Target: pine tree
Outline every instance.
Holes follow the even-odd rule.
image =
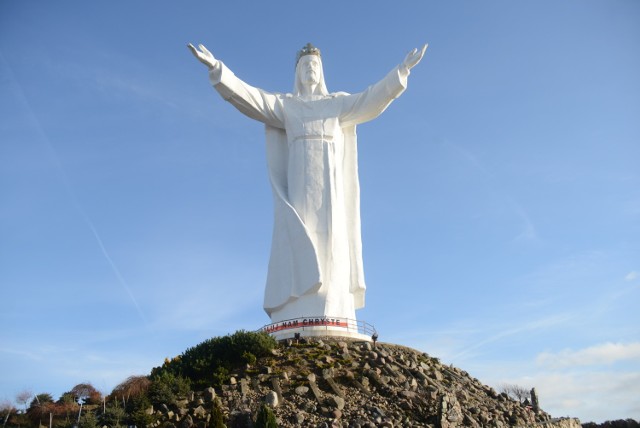
[[[220,403],[217,397],[214,401],[213,409],[212,410],[210,424],[211,428],[227,428],[223,420],[223,416]]]

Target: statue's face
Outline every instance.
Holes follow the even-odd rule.
[[[300,79],[301,83],[309,85],[316,85],[320,82],[321,74],[321,64],[318,55],[304,55],[299,61],[298,69],[300,74]]]

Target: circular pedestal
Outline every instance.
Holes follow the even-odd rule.
[[[277,340],[294,339],[298,333],[300,337],[316,337],[320,336],[343,337],[365,341],[372,341],[374,335],[377,335],[375,328],[371,325],[363,321],[354,320],[343,318],[321,317],[303,317],[277,322],[264,326],[261,330],[270,334]]]

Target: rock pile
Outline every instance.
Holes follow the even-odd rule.
[[[444,428],[463,427],[566,427],[581,426],[578,420],[552,420],[548,414],[517,402],[485,385],[462,370],[441,364],[437,359],[412,349],[396,345],[378,343],[375,347],[370,343],[324,338],[301,343],[289,341],[276,349],[272,357],[258,360],[255,365],[245,367],[230,377],[229,382],[217,391],[210,388],[158,409],[150,409],[156,420],[154,426],[185,428],[210,426],[211,414],[215,405],[222,410],[228,427],[251,427],[260,406],[265,402],[272,408],[281,427],[439,427]]]

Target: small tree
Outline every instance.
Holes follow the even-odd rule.
[[[3,422],[3,427],[7,425],[6,424],[11,414],[16,412],[16,410],[10,401],[6,400],[0,403],[0,417],[2,418]]]
[[[74,395],[78,402],[84,404],[99,404],[102,400],[102,396],[100,392],[93,387],[93,385],[89,383],[82,383],[73,387],[70,392]]]
[[[28,390],[24,390],[22,391],[16,395],[16,402],[24,406],[24,411],[26,414],[27,410],[27,405],[30,401],[33,396],[32,392]]]
[[[71,417],[77,407],[76,400],[73,393],[69,392],[64,392],[60,397],[56,403],[55,407],[57,415],[64,419],[65,425],[71,425]]]
[[[49,393],[42,393],[35,395],[31,401],[27,412],[31,412],[45,406],[46,404],[54,402],[52,395]]]
[[[278,428],[275,415],[269,406],[263,403],[259,411],[256,419],[255,428]]]
[[[186,396],[191,389],[189,380],[179,375],[175,375],[171,372],[165,371],[153,376],[149,386],[148,395],[152,404],[173,404],[176,398]]]
[[[530,401],[531,397],[530,389],[514,384],[503,384],[500,388],[500,392],[507,394],[510,398],[521,403],[525,403],[525,400]]]
[[[224,423],[223,415],[220,402],[218,398],[214,398],[213,408],[211,414],[210,424],[211,428],[226,428],[226,425]]]
[[[42,424],[42,420],[44,416],[54,412],[54,401],[52,395],[48,393],[42,393],[34,396],[32,401],[27,412],[29,418],[32,422]]]
[[[105,411],[101,419],[101,423],[108,426],[113,428],[120,427],[121,421],[125,420],[126,414],[124,409],[117,400],[111,404],[107,406]]]
[[[78,426],[80,428],[98,428],[98,421],[95,414],[92,411],[88,411],[84,413],[80,419]]]
[[[139,395],[128,400],[125,410],[127,416],[126,420],[130,426],[146,427],[152,424],[153,418],[148,411],[151,406],[149,399],[146,395]]]

